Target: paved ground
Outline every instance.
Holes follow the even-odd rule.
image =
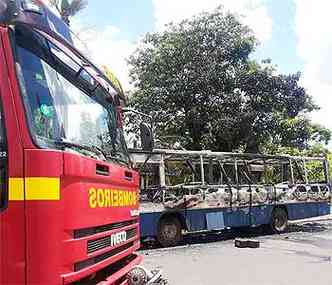
[[[257,249],[239,249],[234,247],[234,238],[239,235],[245,236],[252,235],[251,233],[227,232],[221,234],[186,238],[189,245],[174,248],[145,250],[141,252],[145,257],[144,265],[149,268],[161,268],[170,285],[248,285],[252,284],[259,285],[332,285],[332,215],[320,218],[292,224],[288,233],[280,235],[265,235],[254,233],[255,239],[261,241],[261,247]]]

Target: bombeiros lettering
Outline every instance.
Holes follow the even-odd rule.
[[[89,204],[90,208],[101,208],[116,207],[120,207],[137,206],[137,193],[133,191],[129,191],[113,189],[90,188],[88,192],[89,198]]]

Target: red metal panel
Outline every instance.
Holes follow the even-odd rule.
[[[67,238],[64,229],[64,208],[61,200],[47,201],[26,201],[26,225],[27,247],[27,284],[61,284],[61,273],[63,272],[62,261],[67,253],[63,251],[63,241]],[[25,169],[26,177],[43,177],[60,178],[62,174],[62,161],[63,155],[61,151],[39,150],[25,150]]]
[[[88,240],[94,240],[102,237],[109,236],[114,233],[119,232],[119,228],[118,230],[109,231],[99,234],[77,240],[73,239],[69,239],[65,241],[64,250],[67,254],[66,253],[65,260],[66,264],[73,264],[78,261],[82,261],[86,259],[87,259],[87,244]],[[110,249],[108,248],[104,248],[106,249],[99,250],[92,254],[89,254],[89,258],[108,252]],[[137,222],[136,224],[126,227],[120,229],[120,231],[124,231],[130,228],[136,228],[137,232],[138,233],[139,233],[139,227]],[[132,239],[127,241],[129,242],[138,240],[138,234]],[[136,247],[135,250],[136,250],[140,247]]]
[[[121,207],[89,208],[89,194],[88,192],[90,188],[101,189],[116,189],[137,192],[139,183],[139,177],[137,172],[132,172],[133,176],[131,181],[125,179],[125,171],[131,171],[128,168],[113,164],[103,162],[90,158],[70,153],[64,153],[64,173],[62,181],[62,201],[64,206],[65,218],[65,231],[71,233],[76,229],[81,229],[110,224],[122,221],[132,220],[131,210],[135,209],[138,210],[138,205],[131,207],[127,206]],[[66,259],[67,266],[86,259],[94,255],[87,256],[87,239],[95,239],[105,234],[109,235],[114,231],[105,233],[93,235],[87,238],[79,239],[69,239],[65,241],[65,251],[68,253]],[[81,272],[73,273],[72,269],[65,274],[67,282],[79,279],[119,259],[119,255],[97,265],[86,269]],[[109,175],[104,176],[96,174],[96,164],[106,165],[109,169]],[[131,253],[139,247],[138,242],[135,247],[120,255],[122,257]],[[99,254],[111,249],[106,249]],[[137,224],[136,225],[137,231],[139,231]],[[120,228],[118,231],[124,230]],[[137,235],[136,240],[139,240]]]
[[[67,214],[65,223],[67,229],[74,229],[90,227],[94,225],[100,225],[114,223],[118,221],[122,221],[132,219],[130,210],[134,209],[138,210],[138,203],[133,207],[121,207],[89,208],[89,196],[88,192],[90,188],[101,189],[118,189],[137,192],[139,181],[138,173],[133,171],[133,176],[132,181],[125,180],[125,172],[129,169],[117,165],[104,163],[109,167],[109,176],[96,175],[96,163],[102,163],[97,160],[68,153],[64,153],[64,165],[63,194],[62,198],[65,204]],[[85,213],[84,218],[81,214]]]
[[[130,209],[138,209],[138,204],[134,207],[100,208],[90,208],[88,191],[91,187],[104,189],[109,188],[137,192],[139,179],[137,173],[133,171],[133,177],[131,181],[125,179],[125,172],[132,171],[127,168],[86,157],[81,155],[58,151],[42,150],[25,150],[25,168],[27,177],[60,177],[60,201],[26,201],[27,231],[27,275],[29,284],[59,284],[62,277],[72,281],[82,278],[130,254],[139,248],[138,235],[134,238],[135,242],[133,247],[113,257],[78,272],[73,272],[74,264],[110,250],[110,247],[91,255],[87,254],[87,241],[96,238],[134,227],[138,230],[138,224],[115,230],[92,235],[86,238],[74,239],[73,234],[74,230],[110,224],[122,221],[132,220]],[[106,176],[96,174],[96,164],[102,164],[108,167],[110,174]]]
[[[9,201],[8,208],[0,216],[0,235],[1,239],[0,244],[0,265],[3,271],[0,281],[1,284],[25,284],[25,234],[24,211],[24,201]],[[8,72],[10,68],[4,54],[8,53],[9,46],[5,44],[9,42],[8,37],[8,29],[0,26],[0,94],[4,109],[4,113],[6,128],[8,145],[9,177],[23,177],[23,152],[21,142],[20,130],[14,106],[14,99],[15,95],[11,92],[13,83],[10,79]],[[15,80],[14,84],[17,84]]]
[[[129,249],[113,257],[111,262],[108,259],[99,263],[95,266],[90,267],[84,270],[77,272],[72,272],[63,276],[64,282],[64,284],[68,284],[72,283],[92,274],[97,271],[109,265],[110,263],[115,262],[131,254],[135,251],[139,249],[139,243],[132,248],[129,248]],[[119,279],[127,274],[133,266],[140,264],[142,260],[142,256],[137,256],[136,259],[126,266],[122,268],[108,279],[106,284],[115,284],[115,281],[119,280]]]
[[[56,150],[27,149],[25,149],[25,177],[50,177],[59,178],[63,173],[63,162],[62,158],[63,154],[62,151]]]

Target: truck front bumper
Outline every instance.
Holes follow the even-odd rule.
[[[134,267],[142,263],[143,257],[139,255],[136,255],[136,258],[132,260],[132,261],[115,273],[107,278],[106,280],[98,283],[97,285],[112,285],[117,284],[122,285],[126,285],[128,284],[126,280],[122,281],[124,282],[119,283],[119,280],[122,280],[124,276],[126,276],[129,271]]]

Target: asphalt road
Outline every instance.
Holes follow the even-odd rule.
[[[187,245],[165,249],[154,249],[141,251],[145,258],[144,265],[149,268],[160,268],[170,285],[245,285],[322,285],[332,285],[332,216],[326,216],[319,219],[297,222],[291,225],[287,233],[280,235],[265,235],[257,231],[253,233],[226,232],[204,236],[190,236],[186,238]],[[234,238],[238,236],[249,236],[260,241],[260,249],[240,249],[234,247]]]

